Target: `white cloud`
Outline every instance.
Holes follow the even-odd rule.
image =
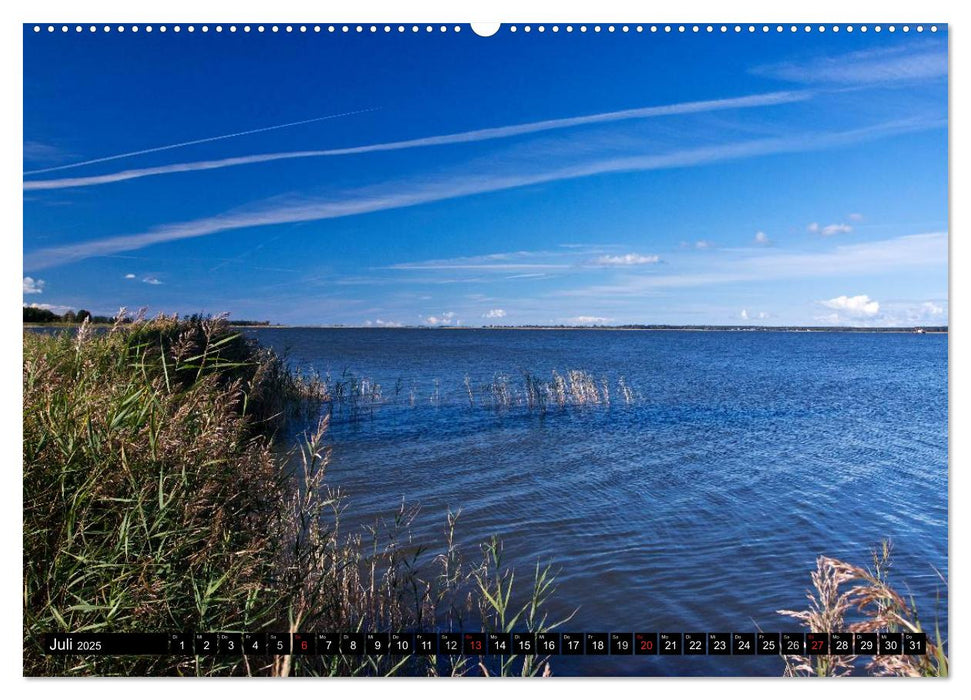
[[[92,257],[140,249],[151,245],[246,228],[331,219],[381,211],[394,210],[428,203],[558,181],[583,178],[604,173],[638,172],[703,165],[774,154],[822,150],[896,135],[946,126],[946,122],[912,119],[868,126],[840,132],[805,133],[677,150],[661,154],[615,156],[539,171],[523,172],[519,166],[495,172],[455,172],[404,182],[388,182],[337,195],[329,199],[313,198],[283,202],[278,198],[264,200],[262,205],[205,218],[159,226],[144,232],[93,240],[38,250],[24,256],[23,264],[26,269],[41,269]]]
[[[69,306],[56,304],[38,303],[32,303],[28,305],[24,304],[25,307],[48,310],[58,314],[62,314],[67,311],[73,308]]]
[[[153,276],[147,276],[142,279],[144,283],[152,285],[159,285],[163,284],[159,279]]]
[[[502,318],[506,316],[506,310],[499,308],[489,310],[485,315],[484,313],[483,318],[491,319],[495,319]]]
[[[742,309],[740,313],[740,317],[744,320],[748,320],[750,318],[746,309]]]
[[[769,316],[768,312],[760,311],[758,314],[758,318],[761,320],[767,319]]]
[[[624,255],[604,255],[599,257],[594,260],[594,264],[605,266],[625,266],[651,264],[659,263],[660,258],[656,255],[642,255],[633,253],[629,253]]]
[[[602,317],[585,315],[581,315],[567,319],[567,322],[577,325],[596,325],[606,323],[612,320],[611,318]]]
[[[424,320],[427,325],[450,325],[454,322],[457,326],[458,322],[455,318],[456,314],[450,311],[444,313],[439,316],[432,315],[425,318]]]
[[[819,231],[819,224],[816,222],[812,222],[814,223],[810,223],[807,227],[807,231],[812,232],[810,233],[815,233]]]
[[[363,324],[367,327],[398,328],[403,326],[403,324],[398,322],[392,321],[383,320],[379,318],[374,320],[366,320]]]
[[[831,224],[822,228],[820,232],[822,236],[830,236],[845,233],[849,233],[853,230],[851,226],[844,223],[840,223],[838,224]]]
[[[707,249],[713,246],[712,242],[705,240],[699,240],[694,243],[694,247],[697,249]]]
[[[23,276],[23,294],[37,294],[42,293],[45,286],[45,281],[40,279],[35,279],[28,276]]]
[[[124,276],[125,279],[135,279],[136,277],[136,275],[132,273],[129,273]]]
[[[850,221],[858,222],[862,221],[864,218],[862,214],[858,213],[850,213],[847,217]]]
[[[753,242],[760,245],[769,245],[771,242],[767,234],[762,231],[757,231],[754,237]]]
[[[928,316],[939,316],[944,314],[944,308],[933,302],[924,302],[920,308],[923,313]]]
[[[845,295],[840,296],[829,300],[818,302],[825,306],[854,318],[864,318],[876,316],[879,312],[880,308],[879,302],[875,300],[871,300],[868,295],[863,294],[850,297]]]
[[[602,123],[722,110],[768,106],[807,100],[813,96],[810,91],[786,91],[733,98],[672,104],[543,121],[399,141],[336,149],[273,153],[128,170],[104,175],[47,180],[33,180],[22,183],[25,190],[48,189],[97,185],[156,175],[204,170],[289,159],[337,156],[483,141],[597,123]],[[246,134],[250,131],[140,151],[60,167],[29,171],[35,173],[45,172],[159,151]],[[295,125],[287,124],[272,129]]]

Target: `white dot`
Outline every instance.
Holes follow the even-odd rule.
[[[628,33],[629,31],[629,27],[626,25],[625,24],[622,28],[622,30],[624,33]]]
[[[638,25],[636,29],[636,30],[638,33],[642,33],[643,31],[643,26],[639,25]]]
[[[455,25],[454,30],[457,33],[461,32],[461,28],[459,25]]]
[[[936,25],[932,25],[934,26],[931,26],[931,31],[932,33],[936,33],[938,31],[938,27]]]
[[[852,33],[854,31],[854,27],[852,25],[848,25],[846,28],[846,30],[848,33]]]
[[[834,33],[838,33],[840,30],[839,26],[835,26],[835,24],[832,28],[832,30]]]
[[[678,28],[679,33],[683,33],[685,31],[685,27],[682,25],[681,24]]]
[[[527,24],[524,28],[524,32],[527,33],[528,33],[531,31],[531,27],[528,25]]]
[[[909,32],[910,31],[910,27],[906,25],[903,27],[903,31],[905,32]]]
[[[921,33],[924,31],[924,27],[922,25],[918,25],[916,28],[916,30],[917,32]]]
[[[61,27],[62,32],[68,32],[68,27],[65,25]]]
[[[862,25],[860,28],[860,30],[862,33],[866,33],[868,31],[868,27],[866,25]]]
[[[727,26],[723,25],[720,27],[720,31],[723,33],[727,32]]]
[[[710,24],[706,27],[706,31],[709,33],[713,32],[713,28]]]
[[[118,32],[122,32],[122,34],[125,30],[125,27],[123,26],[119,26],[117,29]]]
[[[571,26],[567,26],[566,30],[568,33],[572,33],[573,31],[573,27]]]
[[[391,27],[387,25],[385,25],[384,28],[385,33],[387,33],[391,32]]]
[[[509,30],[511,33],[515,33],[517,31],[517,27],[514,25],[512,26],[511,26]]]
[[[889,31],[892,33],[896,31],[896,26],[892,25],[888,27],[888,31]]]
[[[699,27],[697,26],[693,26],[692,28],[692,32],[695,33],[696,33],[699,31]]]
[[[75,31],[79,33],[82,32],[82,28],[79,24],[77,27],[76,25]]]
[[[555,33],[559,32],[559,27],[555,25],[552,27],[552,31]]]

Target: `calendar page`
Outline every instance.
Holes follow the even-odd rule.
[[[948,25],[944,23],[233,23],[98,23],[23,24],[23,674],[30,676],[942,676],[948,673],[948,250]]]

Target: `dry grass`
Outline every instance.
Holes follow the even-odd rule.
[[[889,585],[888,580],[891,558],[891,545],[885,541],[879,550],[874,550],[871,567],[867,569],[825,556],[818,557],[816,571],[812,573],[813,590],[807,591],[808,607],[803,611],[780,610],[779,613],[797,619],[812,632],[828,633],[839,632],[923,632],[914,601],[909,602]],[[867,674],[882,676],[948,676],[948,657],[939,630],[935,629],[932,641],[929,636],[926,656],[904,655],[875,655],[862,668]],[[787,676],[840,676],[853,674],[857,667],[855,656],[821,655],[817,656],[785,656]],[[856,621],[847,621],[852,616]]]

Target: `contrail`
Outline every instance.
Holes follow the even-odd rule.
[[[125,158],[148,154],[227,139],[291,127],[368,112],[376,111],[376,108],[369,108],[319,117],[288,123],[206,138],[120,154],[79,162],[36,170],[24,171],[24,175],[38,174],[85,166]]]
[[[460,143],[475,142],[591,124],[602,123],[722,110],[768,106],[807,100],[814,94],[810,91],[780,91],[733,98],[690,102],[632,109],[574,117],[548,120],[510,126],[496,127],[437,136],[343,148],[272,153],[127,170],[103,175],[72,178],[27,181],[23,183],[23,190],[41,190],[98,185],[157,175],[204,170],[289,159],[348,155]]]
[[[268,204],[265,208],[230,212],[200,219],[160,226],[145,232],[82,242],[38,250],[24,255],[23,268],[31,272],[97,256],[110,255],[163,243],[253,227],[333,219],[380,211],[393,210],[473,195],[608,173],[631,172],[688,167],[774,154],[793,153],[827,149],[907,133],[946,126],[946,121],[922,122],[915,120],[902,120],[840,132],[809,133],[681,150],[657,155],[641,155],[597,160],[554,169],[523,174],[453,173],[411,185],[399,182],[348,193],[340,198]]]

